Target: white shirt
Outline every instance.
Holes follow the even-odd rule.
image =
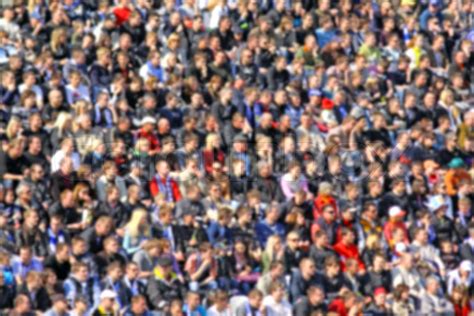
[[[211,306],[207,311],[207,316],[232,316],[232,315],[231,311],[229,307],[227,308],[223,311],[219,312],[216,307],[217,306]]]
[[[90,96],[89,89],[84,85],[79,85],[79,87],[75,88],[71,85],[70,84],[66,86],[66,98],[67,102],[71,105],[75,103],[80,100],[84,100],[85,101],[90,102]]]
[[[51,159],[51,172],[55,172],[59,170],[60,168],[61,161],[63,160],[66,155],[65,154],[62,150],[58,150],[53,156]],[[77,153],[73,153],[72,152],[71,157],[73,164],[73,168],[76,172],[79,167],[80,165],[80,158],[78,154]]]
[[[265,307],[267,316],[293,316],[292,307],[286,300],[282,300],[281,302],[276,302],[272,296],[270,295],[269,295],[264,298],[263,303]]]

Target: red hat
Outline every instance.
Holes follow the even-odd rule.
[[[386,294],[388,292],[384,289],[386,288],[380,287],[379,287],[375,289],[374,292],[374,296],[377,296],[382,294]]]

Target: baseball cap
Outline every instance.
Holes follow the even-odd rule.
[[[165,267],[173,265],[172,264],[172,259],[168,256],[161,256],[158,260],[157,262],[159,266]]]
[[[144,117],[140,122],[140,126],[141,124],[142,126],[146,124],[155,124],[156,122],[156,121],[153,117],[149,116]]]
[[[311,97],[315,96],[319,97],[323,95],[322,94],[321,90],[317,89],[310,89],[308,93],[308,96]]]
[[[377,287],[374,291],[374,296],[377,296],[382,294],[386,294],[388,292],[384,289],[386,288],[381,287]]]
[[[406,212],[402,210],[399,206],[393,206],[389,208],[389,216],[392,217],[397,217],[397,216],[401,217],[405,215],[406,213]]]
[[[66,297],[62,294],[58,293],[59,294],[55,294],[51,296],[51,300],[53,304],[57,302],[62,301],[67,303]]]
[[[109,299],[114,299],[118,296],[117,295],[114,291],[107,289],[103,291],[102,291],[100,295],[100,300]]]
[[[457,157],[451,160],[448,165],[449,168],[460,168],[465,166],[464,162],[461,158]]]
[[[472,270],[472,264],[469,260],[465,260],[463,261],[462,261],[460,265],[460,269],[464,271],[471,272]]]
[[[437,195],[430,197],[428,203],[426,203],[426,206],[433,212],[438,210],[442,208],[447,206],[447,203],[445,199],[442,195]]]

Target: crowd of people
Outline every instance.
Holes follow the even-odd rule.
[[[474,11],[472,0],[14,0],[0,11],[0,315],[37,316],[191,316],[442,315],[469,316],[474,307]]]

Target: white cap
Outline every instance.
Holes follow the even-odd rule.
[[[114,299],[118,296],[117,295],[114,291],[107,289],[103,291],[102,291],[100,295],[100,300],[109,299]]]
[[[147,116],[145,117],[140,121],[140,125],[151,124],[156,124],[156,120],[152,117],[151,116]]]
[[[460,267],[461,270],[471,272],[472,270],[472,264],[469,260],[465,260],[461,262]]]
[[[390,217],[403,216],[405,215],[405,211],[404,211],[398,206],[393,206],[389,208],[389,215]]]
[[[403,253],[407,251],[407,247],[404,243],[400,242],[395,245],[395,251],[400,254],[401,253]]]

